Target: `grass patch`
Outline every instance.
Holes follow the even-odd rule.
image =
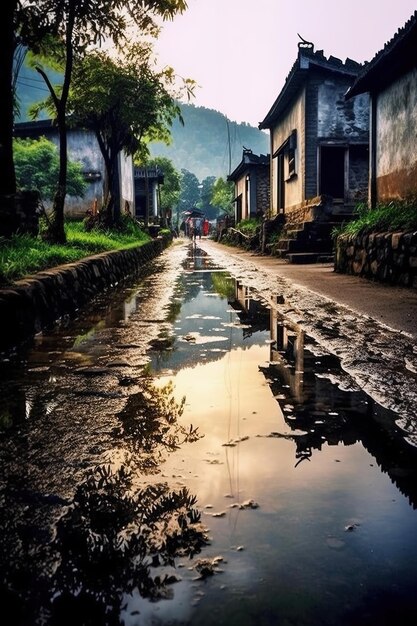
[[[96,230],[86,231],[83,222],[69,221],[65,226],[67,241],[66,245],[51,245],[38,238],[27,235],[15,235],[10,239],[0,241],[0,286],[6,286],[21,278],[39,271],[81,259],[101,252],[136,247],[150,240],[150,237],[134,224],[123,231],[104,231]]]
[[[236,224],[236,230],[238,230],[244,234],[248,236],[254,236],[261,223],[258,219],[254,218],[242,220]]]
[[[335,232],[335,235],[345,234],[354,236],[371,232],[382,232],[405,231],[413,230],[417,229],[417,197],[402,201],[392,201],[386,204],[379,204],[373,209],[368,208],[366,204],[361,204],[356,207],[355,212],[356,216],[354,220],[346,224]]]

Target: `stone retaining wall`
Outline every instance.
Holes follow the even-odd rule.
[[[28,278],[17,281],[12,287],[0,289],[0,350],[13,346],[43,329],[52,325],[65,315],[74,315],[79,308],[86,304],[98,293],[114,286],[134,275],[148,262],[161,253],[171,240],[170,238],[158,238],[139,247],[126,250],[112,251],[85,258],[83,260],[43,271]]]
[[[335,271],[342,273],[362,276],[366,278],[401,286],[417,288],[417,232],[387,232],[355,236],[342,235],[338,237],[336,244]]]

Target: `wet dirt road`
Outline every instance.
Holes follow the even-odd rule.
[[[338,312],[337,325],[330,323],[328,304],[320,311],[319,301],[301,298],[295,308],[289,284],[278,290],[250,267],[237,266],[224,257],[179,242],[150,267],[146,276],[117,293],[101,298],[80,320],[68,321],[55,331],[35,338],[33,345],[2,358],[1,511],[2,597],[12,616],[9,624],[122,624],[134,626],[157,624],[336,624],[415,623],[417,573],[416,510],[417,499],[416,454],[400,424],[412,400],[396,395],[392,403],[404,413],[394,414],[361,392],[361,381],[370,362],[362,369],[342,369],[331,347],[337,347],[342,358],[356,349],[350,331],[369,332],[345,311]],[[382,343],[381,329],[371,325],[368,338]]]
[[[256,258],[232,250],[230,255],[226,247],[206,240],[201,247],[215,259],[226,266],[233,276],[254,289],[281,313],[294,322],[299,322],[308,333],[340,359],[343,369],[353,377],[359,386],[385,407],[394,410],[398,415],[397,424],[403,429],[412,444],[417,445],[416,407],[417,403],[417,300],[413,290],[393,289],[394,296],[397,300],[397,310],[390,319],[393,324],[397,322],[400,330],[391,327],[379,316],[378,311],[388,318],[390,309],[396,309],[389,288],[350,277],[331,275],[327,272],[318,279],[308,277],[309,267],[292,269],[282,265],[275,266],[269,258]],[[375,303],[362,302],[362,295],[369,300],[374,296]],[[323,288],[328,278],[332,286]],[[356,284],[356,295],[349,294],[349,290],[354,290]],[[341,287],[334,286],[338,279]]]

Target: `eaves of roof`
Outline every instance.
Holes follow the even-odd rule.
[[[300,51],[297,58],[290,71],[287,77],[283,88],[269,111],[262,122],[259,123],[258,128],[262,130],[270,128],[272,124],[283,112],[294,99],[297,95],[307,80],[310,71],[317,69],[323,71],[352,77],[354,79],[357,75],[361,67],[359,63],[348,58],[344,64],[340,59],[333,57],[326,58],[321,51],[308,53]]]
[[[417,66],[417,10],[411,17],[402,28],[400,28],[390,41],[385,44],[384,48],[379,51],[370,62],[366,64],[351,87],[346,94],[347,99],[364,92],[378,92],[384,89],[395,80]]]
[[[227,180],[235,182],[236,181],[243,176],[246,172],[255,167],[263,166],[269,166],[269,156],[261,155],[260,156],[254,155],[250,155],[249,158],[245,156],[232,173],[228,175]]]
[[[33,121],[19,122],[14,125],[14,135],[18,137],[35,135],[36,136],[43,132],[55,130],[56,132],[57,127],[53,120],[49,119],[44,120],[39,120]]]

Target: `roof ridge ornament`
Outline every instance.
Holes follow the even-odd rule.
[[[309,49],[313,51],[314,53],[314,45],[313,43],[306,40],[298,33],[297,34],[301,41],[299,42],[298,43],[298,48],[301,49]]]

